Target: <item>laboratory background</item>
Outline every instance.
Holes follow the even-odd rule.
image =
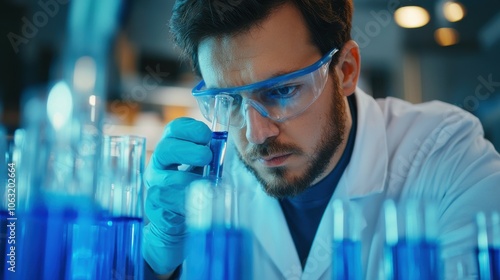
[[[354,0],[355,9],[352,36],[360,45],[362,60],[362,69],[360,87],[377,98],[391,96],[401,98],[413,103],[440,100],[453,104],[466,110],[478,117],[483,125],[486,136],[500,151],[500,2],[492,0],[479,1],[469,0],[454,1],[428,0],[417,1],[397,0]],[[162,134],[165,124],[177,117],[187,115],[202,119],[190,91],[199,79],[192,72],[189,63],[181,57],[180,52],[174,45],[169,33],[168,24],[173,4],[173,0],[152,0],[130,1],[123,2],[112,39],[105,50],[107,59],[105,99],[105,133],[117,135],[132,134],[146,137],[149,156]],[[60,75],[63,54],[67,46],[69,1],[57,0],[3,0],[0,4],[0,97],[1,122],[11,134],[22,125],[22,119],[25,102],[32,96],[48,94],[47,89]],[[407,8],[416,5],[421,8],[414,10]],[[93,20],[99,22],[97,15]]]

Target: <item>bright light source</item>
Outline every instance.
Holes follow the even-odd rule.
[[[426,9],[418,6],[406,6],[400,8],[395,11],[394,17],[397,24],[402,27],[407,28],[416,28],[421,27],[427,24],[430,20],[430,16]]]
[[[73,102],[70,87],[64,82],[62,81],[55,84],[50,91],[48,96],[47,105],[47,114],[50,121],[53,127],[57,130],[63,127],[69,120],[72,114]]]
[[[95,120],[96,114],[96,95],[92,95],[90,96],[89,97],[89,105],[91,106],[90,111],[90,117],[92,122],[96,121]]]
[[[96,106],[96,97],[95,95],[91,95],[90,97],[89,95],[89,105],[92,106]]]
[[[447,20],[451,22],[455,22],[459,21],[463,19],[465,15],[465,9],[463,5],[457,2],[456,2],[449,1],[444,4],[443,11],[444,15]]]
[[[451,28],[440,28],[435,31],[434,36],[437,43],[441,46],[449,46],[457,44],[459,40],[459,37],[458,33],[455,29]]]
[[[73,80],[74,86],[76,90],[84,92],[93,90],[95,86],[96,78],[97,73],[95,60],[89,56],[83,56],[76,61],[75,66]]]

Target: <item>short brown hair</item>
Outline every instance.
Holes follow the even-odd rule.
[[[308,26],[313,41],[323,55],[334,47],[341,48],[350,38],[353,8],[352,0],[177,0],[174,6],[170,26],[175,42],[190,59],[195,72],[201,76],[198,61],[198,45],[204,38],[241,33],[247,31],[270,15],[274,10],[287,3],[292,3],[300,10]],[[335,57],[332,65],[336,64]]]

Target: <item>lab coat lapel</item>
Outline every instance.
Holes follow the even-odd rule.
[[[358,111],[358,121],[354,149],[349,163],[340,180],[329,204],[326,209],[319,226],[307,260],[302,279],[319,279],[331,265],[332,260],[333,218],[332,201],[337,198],[357,204],[374,203],[380,200],[372,195],[380,194],[384,189],[388,163],[388,158],[386,133],[382,111],[373,98],[359,89],[355,92]],[[359,225],[361,230],[367,228],[367,222],[364,214]],[[365,256],[370,252],[362,252]]]
[[[295,277],[300,278],[301,270],[301,265],[295,247],[284,216],[277,200],[267,195],[260,189],[255,196],[252,209],[255,211],[252,215],[254,232],[256,239],[269,256],[285,278]]]
[[[332,201],[335,199],[340,199],[348,202],[352,204],[358,204],[358,201],[352,201],[344,192],[342,193],[334,194],[330,202],[326,208],[319,226],[317,230],[316,235],[310,250],[302,278],[303,279],[330,279],[331,275],[326,278],[323,277],[326,271],[332,264],[332,251],[333,229],[333,216]],[[360,215],[360,218],[358,226],[362,232],[367,227],[367,222],[364,218],[364,215]],[[339,182],[337,187],[341,189],[348,187],[346,179],[344,175]]]
[[[384,116],[382,111],[374,99],[359,89],[356,89],[356,100],[358,116],[358,121],[356,135],[356,139],[351,159],[343,175],[347,183],[345,189],[337,190],[340,192],[345,192],[348,198],[363,197],[375,193],[383,192],[387,175],[388,163],[388,156],[387,139]]]
[[[302,274],[302,268],[285,217],[277,200],[269,196],[263,191],[262,187],[251,173],[245,169],[242,163],[232,154],[228,154],[228,159],[231,163],[229,166],[233,169],[232,176],[233,185],[239,190],[240,194],[239,202],[241,206],[240,209],[241,225],[251,229],[255,238],[256,246],[261,247],[266,258],[269,258],[285,279],[299,279]],[[257,263],[256,269],[262,269]]]

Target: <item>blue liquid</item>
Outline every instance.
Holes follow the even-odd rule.
[[[491,279],[500,279],[500,247],[496,247],[498,248],[491,248],[489,249],[490,255],[490,262],[492,271],[492,275]]]
[[[208,167],[209,169],[208,174],[204,174],[210,178],[221,178],[223,169],[223,162],[227,144],[228,131],[221,131],[219,132],[212,132],[212,138],[210,144],[210,148],[212,152],[213,156],[211,161]]]
[[[111,218],[101,215],[95,215],[71,208],[50,209],[40,206],[27,213],[23,213],[17,221],[22,221],[20,228],[16,228],[16,243],[19,244],[16,254],[16,273],[9,275],[15,277],[10,279],[143,279],[143,263],[141,255],[142,219],[134,218]]]
[[[333,268],[332,279],[337,280],[355,280],[359,280],[363,278],[363,272],[361,262],[361,243],[357,241],[347,240],[348,239],[341,241],[333,241],[333,261],[332,266]]]
[[[37,206],[31,211],[20,216],[21,226],[16,235],[19,244],[16,265],[17,270],[14,276],[18,279],[89,279],[94,276],[93,257],[96,237],[92,223],[92,216],[82,213],[78,213],[75,209],[69,208],[49,209],[43,206]]]
[[[500,279],[500,247],[496,248],[489,246],[488,251],[489,271],[487,271],[488,267],[487,264],[481,263],[480,264],[479,257],[479,250],[477,249],[476,248],[477,256],[476,260],[479,262],[477,264],[479,269],[478,270],[480,273],[480,279],[489,279],[493,280]],[[485,273],[489,273],[489,276],[488,274],[484,275]]]
[[[98,279],[135,279],[133,280],[143,279],[143,273],[144,273],[141,247],[142,241],[142,233],[143,223],[142,218],[122,217],[113,217],[107,220],[109,244],[113,247],[111,251],[107,251],[112,248],[106,248],[106,252],[111,252],[108,260],[111,264],[111,277]]]
[[[218,227],[210,230],[193,232],[190,236],[187,243],[186,250],[187,257],[185,266],[183,269],[187,279],[192,280],[200,279],[201,280],[229,280],[252,279],[251,273],[252,269],[251,237],[246,231],[235,229],[229,229],[222,227]]]
[[[432,243],[422,240],[400,240],[397,245],[386,249],[386,261],[389,261],[392,265],[392,277],[388,279],[407,280],[434,279],[440,279],[441,275],[439,262],[438,247],[436,243]]]

